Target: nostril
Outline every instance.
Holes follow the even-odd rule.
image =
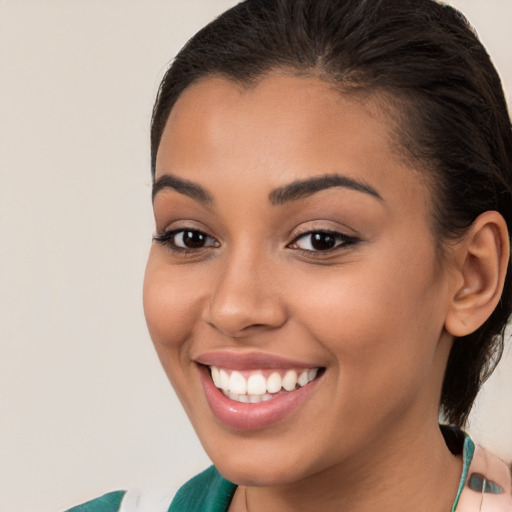
[[[221,292],[214,295],[204,309],[203,320],[211,326],[226,335],[232,337],[243,337],[255,331],[274,329],[283,325],[286,321],[286,313],[278,298],[262,301],[251,295],[251,291],[242,294],[229,293],[226,286]]]

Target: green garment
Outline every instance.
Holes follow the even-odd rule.
[[[196,476],[180,488],[173,500],[170,507],[169,512],[226,512],[228,508],[237,486],[223,478],[213,465],[211,467]]]
[[[228,508],[237,486],[223,478],[213,465],[190,480],[179,489],[172,502],[168,512],[226,512]],[[119,512],[125,491],[116,491],[65,511],[68,512]]]
[[[65,512],[118,512],[123,498],[125,494],[125,491],[114,491],[86,503],[79,505],[68,510]]]
[[[227,512],[237,486],[223,478],[213,465],[190,480],[180,488],[171,503],[168,512]],[[463,469],[456,498],[450,512],[455,512],[462,495],[467,492],[468,475],[475,451],[475,446],[471,438],[459,431],[453,430],[454,435],[458,436],[459,440],[463,440],[463,445],[458,443],[458,452],[462,451],[463,463]],[[71,509],[66,512],[119,512],[125,491],[117,491],[105,495],[97,499]],[[488,489],[481,492],[494,492],[487,482]],[[462,512],[469,510],[473,511],[473,507],[469,508],[463,506]],[[445,428],[445,438],[449,435]]]

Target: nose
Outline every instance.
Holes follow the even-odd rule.
[[[250,251],[245,251],[228,258],[223,262],[222,267],[216,278],[208,300],[205,305],[203,312],[203,320],[225,335],[234,338],[241,338],[257,331],[276,329],[284,324],[287,317],[275,264]]]

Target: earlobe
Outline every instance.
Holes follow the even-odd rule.
[[[461,337],[470,334],[479,328],[491,314],[497,305],[502,293],[510,251],[509,239],[506,223],[501,214],[495,211],[486,211],[476,219],[460,244],[456,248],[457,271],[459,275],[458,283],[454,290],[445,324],[446,330],[455,337]]]

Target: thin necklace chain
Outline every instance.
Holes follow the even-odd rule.
[[[249,512],[249,510],[247,498],[247,489],[244,485],[244,494],[245,510],[246,508],[245,512]]]

